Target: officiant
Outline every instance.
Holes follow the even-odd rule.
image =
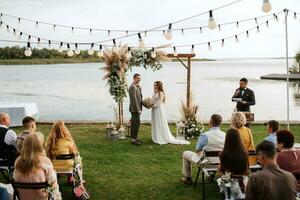
[[[253,91],[247,87],[248,83],[248,80],[245,78],[240,79],[239,85],[241,86],[237,89],[236,90],[232,98],[232,101],[237,103],[236,106],[237,111],[246,112],[250,112],[250,106],[255,105],[255,95]]]

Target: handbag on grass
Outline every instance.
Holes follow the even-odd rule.
[[[85,188],[80,185],[76,186],[75,186],[73,190],[74,194],[76,198],[76,199],[81,200],[88,200],[90,198],[88,193]]]

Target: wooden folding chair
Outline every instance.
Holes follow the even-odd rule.
[[[47,182],[31,183],[26,183],[16,182],[13,180],[12,179],[11,183],[14,190],[13,199],[14,200],[23,200],[20,197],[18,190],[19,189],[36,190],[46,189],[50,186],[48,182],[46,181]],[[49,200],[53,199],[51,195],[49,194],[47,194],[47,199]]]

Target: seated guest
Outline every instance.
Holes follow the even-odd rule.
[[[13,178],[14,176],[14,181],[18,182],[27,183],[39,183],[48,181],[52,186],[51,191],[52,189],[54,196],[52,197],[56,200],[61,199],[61,195],[59,191],[59,187],[57,181],[57,177],[52,165],[50,159],[46,157],[46,154],[43,147],[43,137],[41,133],[37,133],[35,134],[31,134],[27,135],[23,145],[20,157],[16,160],[14,173]],[[19,195],[22,200],[44,200],[48,199],[47,194],[44,189],[38,190],[18,189]]]
[[[1,112],[0,115],[0,157],[2,158],[9,159],[11,165],[13,165],[15,160],[17,157],[18,156],[16,146],[17,135],[16,134],[13,130],[9,129],[10,123],[10,118],[8,114],[6,113]]]
[[[60,120],[55,123],[54,124],[48,137],[46,144],[46,149],[48,157],[50,158],[53,164],[55,170],[59,172],[72,171],[74,166],[74,160],[56,160],[55,157],[59,155],[73,154],[75,156],[79,156],[79,153],[75,143],[72,136],[66,126],[64,122]],[[68,183],[69,183],[73,182],[72,177],[68,177]]]
[[[273,143],[268,141],[264,141],[258,145],[256,149],[259,161],[263,168],[262,170],[255,173],[251,175],[248,182],[246,190],[246,200],[292,200],[296,199],[296,181],[295,177],[291,173],[281,169],[279,167],[276,163],[276,149]]]
[[[268,135],[264,140],[267,141],[272,142],[275,146],[277,142],[276,135],[276,131],[277,131],[279,127],[279,123],[278,122],[274,120],[270,120],[270,121],[266,123]]]
[[[20,152],[24,141],[27,135],[31,133],[34,133],[36,130],[36,123],[35,119],[29,116],[26,116],[22,121],[23,126],[24,130],[19,136],[18,134],[17,141],[17,148],[18,152]]]
[[[277,133],[277,147],[280,152],[278,154],[277,159],[277,163],[281,169],[288,171],[292,173],[297,176],[300,176],[300,150],[297,150],[293,148],[294,142],[294,136],[290,131],[286,130],[279,130]],[[300,192],[300,178],[298,181],[297,187],[297,191]]]
[[[231,126],[234,128],[238,129],[238,130],[240,133],[242,140],[243,143],[245,147],[246,151],[255,151],[255,147],[254,142],[252,135],[251,130],[245,126],[246,124],[246,117],[244,113],[242,112],[236,112],[232,114],[231,122]],[[249,164],[251,165],[255,165],[257,161],[256,157],[249,157]]]
[[[234,199],[243,199],[245,196],[245,184],[248,180],[249,167],[248,160],[248,153],[243,145],[239,131],[236,129],[232,128],[227,131],[223,152],[222,150],[219,155],[220,159],[220,165],[218,171],[222,174],[230,173],[230,176],[233,181],[231,187],[230,185],[230,190],[232,190],[230,197]],[[218,184],[220,187],[220,191],[226,196],[228,195],[227,190],[228,188],[220,183],[222,182],[222,177],[217,180]]]
[[[182,182],[186,184],[190,185],[192,184],[191,171],[191,164],[193,163],[197,163],[200,161],[201,157],[201,151],[220,151],[223,149],[225,138],[225,133],[219,129],[222,121],[222,117],[221,116],[217,114],[213,114],[211,117],[209,125],[210,126],[210,130],[201,134],[198,140],[198,142],[196,148],[196,152],[189,151],[185,151],[182,156],[183,161],[183,165],[182,170],[183,176],[181,179]],[[213,162],[215,161],[209,160],[209,162]]]
[[[233,175],[248,175],[248,171],[249,167],[248,162],[248,153],[245,148],[242,141],[239,131],[237,129],[231,128],[226,133],[226,137],[225,141],[224,148],[220,153],[220,166],[219,170],[224,174],[225,172],[229,172]]]

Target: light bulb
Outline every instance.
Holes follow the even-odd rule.
[[[249,38],[249,31],[246,31],[246,37]]]
[[[224,47],[224,39],[222,39],[221,47]]]
[[[260,33],[260,30],[258,25],[257,28],[257,33]]]
[[[258,21],[256,17],[255,20],[255,24],[258,24]]]
[[[239,41],[237,34],[236,36],[235,34],[235,39],[238,44]]]
[[[194,47],[194,45],[192,45],[191,52],[191,54],[195,54]]]
[[[211,29],[215,29],[216,28],[216,24],[213,17],[212,10],[209,11],[209,15],[208,28]]]
[[[71,28],[71,32],[73,35],[74,31],[74,27]]]
[[[22,37],[22,33],[21,31],[18,37],[18,39],[19,41]]]
[[[145,48],[145,44],[142,38],[140,38],[139,41],[139,47],[141,48]]]
[[[126,38],[128,35],[128,29],[126,32]]]
[[[147,37],[147,31],[144,31],[144,37]]]
[[[172,24],[169,24],[169,27],[167,31],[164,35],[165,39],[170,40],[172,39]]]
[[[108,31],[108,37],[112,36],[111,35],[111,31],[109,29]]]
[[[58,47],[58,52],[61,53],[63,52],[63,46],[62,48],[63,44],[61,41],[59,48]]]
[[[239,22],[236,22],[236,27],[239,28]]]
[[[49,39],[48,44],[48,49],[52,50],[50,49],[52,49],[51,45],[51,41]]]
[[[266,21],[266,27],[269,27],[269,23],[270,22]]]
[[[31,48],[29,47],[28,46],[24,52],[24,54],[26,57],[30,57],[32,54]]]
[[[155,51],[153,47],[152,49],[151,56],[152,58],[156,58],[156,56],[157,56]]]
[[[13,29],[13,33],[15,37],[17,34],[15,29]]]
[[[38,21],[36,21],[35,27],[38,28]]]
[[[182,29],[181,31],[181,35],[184,35],[184,30]]]
[[[297,14],[298,13],[294,12],[294,17],[295,21],[297,18]]]
[[[174,51],[173,49],[173,54],[176,58],[178,55],[176,49],[176,47],[173,47]]]
[[[70,58],[71,57],[74,55],[74,51],[69,48],[67,52],[67,54]]]
[[[211,51],[212,49],[211,44],[210,46],[210,42],[208,42],[208,50]]]
[[[53,25],[53,31],[57,30],[56,29],[56,25]]]
[[[89,34],[90,35],[92,35],[92,29],[90,29]]]
[[[200,33],[203,33],[202,27],[200,27]]]
[[[221,31],[221,27],[222,26],[218,25],[218,30]]]
[[[104,57],[103,56],[103,52],[104,51],[100,50],[97,52],[97,56],[100,58]]]
[[[80,54],[80,50],[77,48],[79,47],[77,47],[74,52],[76,54],[74,55],[79,55]]]
[[[88,55],[92,56],[94,53],[94,51],[91,47],[88,51]]]
[[[272,7],[269,1],[270,0],[263,0],[263,3],[262,8],[263,12],[267,13],[271,11]]]
[[[19,17],[18,19],[18,23],[20,24],[21,23],[21,19]]]

